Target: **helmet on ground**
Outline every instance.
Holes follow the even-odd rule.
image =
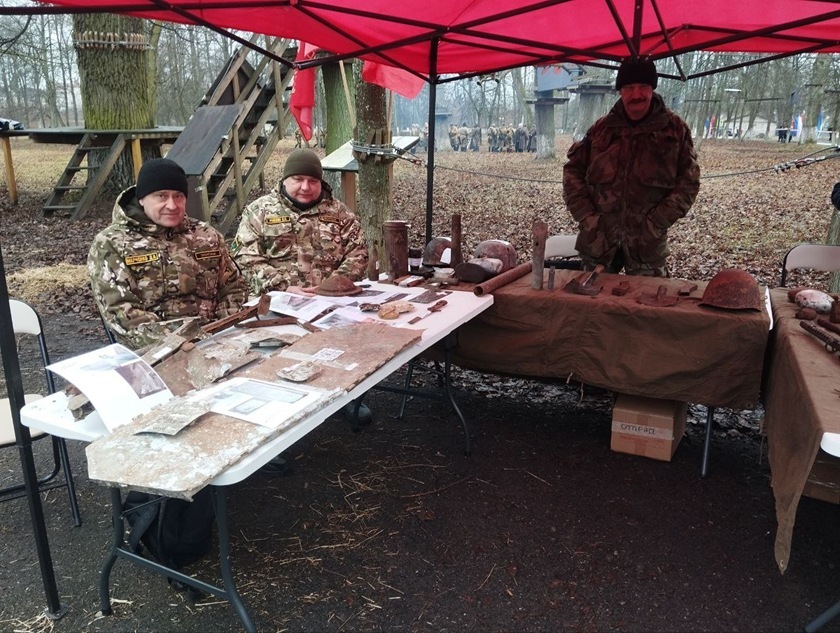
[[[513,246],[507,241],[495,239],[481,241],[477,246],[474,253],[474,258],[488,258],[497,259],[502,262],[502,270],[499,272],[504,272],[513,268],[516,266],[517,258],[516,252]]]
[[[423,252],[422,264],[426,266],[449,266],[451,259],[451,241],[449,237],[435,237],[426,246]]]
[[[744,270],[732,268],[719,271],[709,282],[703,294],[700,305],[704,305],[733,310],[762,310],[763,302],[759,287],[755,279]]]

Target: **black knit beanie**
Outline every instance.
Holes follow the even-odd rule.
[[[183,168],[171,159],[159,158],[146,161],[140,169],[137,179],[135,195],[138,200],[151,193],[162,190],[168,190],[179,191],[188,196],[189,190],[187,177]]]
[[[642,59],[625,59],[620,65],[616,79],[615,90],[620,90],[623,86],[631,84],[646,84],[656,89],[658,82],[658,74],[654,62],[649,59],[646,58]]]
[[[310,149],[300,148],[292,151],[289,155],[285,163],[283,171],[282,180],[290,176],[301,175],[309,176],[321,180],[323,179],[323,171],[320,159],[316,153]]]

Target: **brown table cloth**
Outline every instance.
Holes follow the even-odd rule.
[[[533,290],[529,274],[493,291],[494,303],[489,309],[459,329],[459,342],[452,359],[456,365],[484,372],[569,379],[623,393],[731,408],[752,408],[758,403],[770,318],[765,310],[726,310],[698,305],[706,282],[601,274],[596,283],[603,288],[596,297],[573,294],[563,289],[566,283],[581,271],[556,270],[554,290]],[[697,289],[670,307],[642,305],[637,299],[642,295],[655,295],[660,284],[665,284],[671,298],[686,284],[697,284]],[[623,297],[611,293],[622,282],[627,282],[629,290]]]
[[[837,392],[840,381],[840,362],[835,354],[829,353],[821,342],[801,328],[795,316],[797,306],[787,300],[786,289],[775,289],[770,292],[775,323],[771,340],[764,399],[766,429],[773,490],[776,505],[777,525],[775,553],[777,563],[783,574],[789,565],[792,535],[798,503],[820,446],[823,434],[827,432],[840,432],[840,397]]]

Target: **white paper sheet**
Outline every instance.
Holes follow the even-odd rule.
[[[90,401],[99,414],[106,427],[111,431],[172,398],[172,394],[161,378],[150,365],[129,349],[118,343],[49,365],[48,369],[61,376],[81,391]]]

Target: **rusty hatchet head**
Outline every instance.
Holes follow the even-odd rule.
[[[599,274],[604,270],[604,266],[599,264],[591,271],[587,272],[580,276],[572,279],[565,285],[564,290],[577,294],[591,296],[599,294],[601,290],[601,286],[595,285],[595,281]]]

